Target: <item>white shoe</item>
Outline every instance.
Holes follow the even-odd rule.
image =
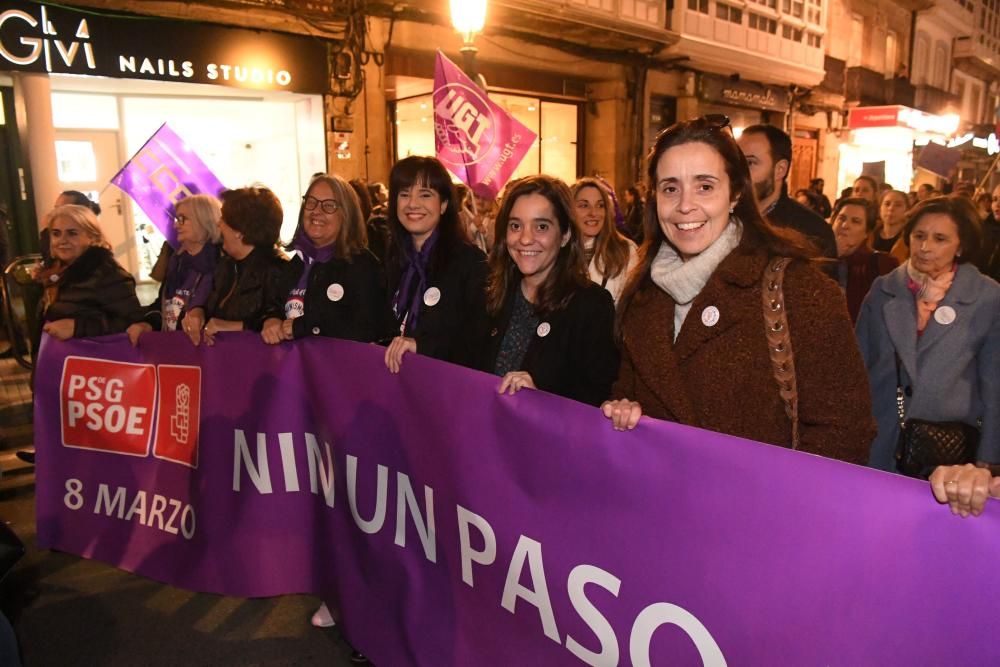
[[[335,622],[326,604],[324,602],[311,617],[311,623],[314,627],[323,628],[333,627]]]

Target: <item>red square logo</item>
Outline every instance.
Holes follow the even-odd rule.
[[[61,381],[60,405],[61,409],[62,443],[67,447],[90,449],[134,456],[147,456],[152,435],[153,411],[156,395],[156,374],[154,365],[111,361],[72,356],[66,358]]]
[[[200,415],[200,379],[201,369],[195,366],[158,365],[159,388],[158,420],[153,451],[156,458],[162,459],[197,468]]]

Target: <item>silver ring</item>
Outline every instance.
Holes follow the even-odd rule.
[[[947,482],[946,481],[946,485],[950,485],[953,484],[957,485],[958,484],[957,480],[954,480],[954,479]]]

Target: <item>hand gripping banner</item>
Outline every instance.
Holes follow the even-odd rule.
[[[534,143],[537,135],[500,106],[490,100],[486,92],[479,87],[459,68],[439,51],[436,58],[433,98],[436,154],[439,160],[478,195],[488,199],[496,198]]]
[[[216,196],[226,188],[195,152],[170,128],[164,123],[110,181],[129,195],[150,219],[171,246],[177,248],[176,231],[173,224],[176,203],[185,197],[195,194],[209,194]]]
[[[995,627],[1000,597],[1000,514],[994,502],[979,519],[961,520],[933,501],[928,484],[805,454],[646,418],[633,432],[617,433],[596,409],[533,390],[500,397],[497,378],[415,355],[408,356],[398,377],[386,372],[380,347],[318,338],[267,347],[253,334],[220,334],[213,348],[193,348],[183,334],[150,333],[133,349],[124,335],[89,340],[45,341],[35,379],[38,545],[83,555],[186,589],[241,596],[314,593],[329,601],[349,641],[380,665],[919,665],[1000,663],[1000,644]]]

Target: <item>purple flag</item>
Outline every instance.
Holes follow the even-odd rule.
[[[254,333],[219,334],[216,346],[195,348],[179,333],[148,333],[134,349],[123,335],[88,340],[44,341],[35,381],[38,545],[102,560],[185,589],[243,596],[315,593],[329,601],[348,640],[379,665],[857,665],[1000,665],[1000,643],[994,628],[1000,588],[995,572],[1000,552],[1000,509],[994,501],[978,519],[961,520],[933,500],[927,483],[706,431],[644,418],[635,431],[617,433],[597,409],[534,390],[498,396],[498,378],[416,355],[408,356],[399,376],[387,373],[380,347],[318,338],[266,347]]]
[[[438,159],[479,196],[489,199],[496,198],[532,146],[537,135],[497,104],[452,62],[438,50],[435,69],[433,101],[434,105],[435,142]]]
[[[127,193],[146,214],[172,247],[177,247],[176,234],[173,223],[176,203],[185,197],[194,194],[210,194],[216,196],[226,188],[193,150],[172,130],[164,123],[110,181]]]

